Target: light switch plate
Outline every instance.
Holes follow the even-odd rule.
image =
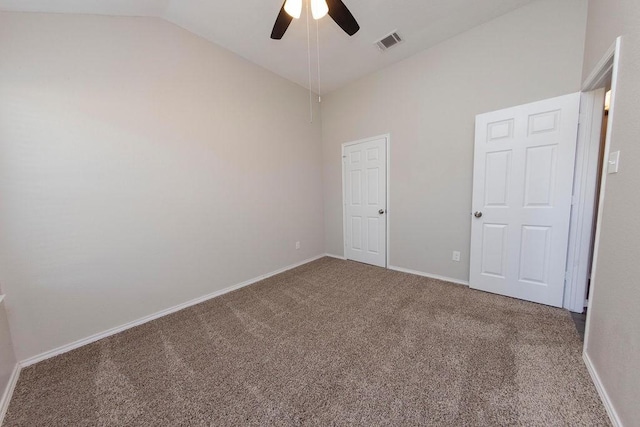
[[[619,167],[620,150],[615,152],[611,152],[609,156],[608,162],[607,173],[609,174],[613,174],[618,173]]]

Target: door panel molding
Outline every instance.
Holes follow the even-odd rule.
[[[372,194],[374,187],[364,189],[359,186],[362,208],[371,208],[375,206],[376,210],[383,209],[382,217],[368,217],[362,218],[361,227],[366,227],[368,232],[376,229],[382,225],[384,229],[382,240],[377,236],[373,239],[369,239],[360,246],[364,252],[370,251],[372,256],[385,252],[379,256],[381,261],[372,264],[387,268],[390,264],[390,219],[392,215],[390,205],[390,139],[390,134],[385,134],[342,144],[342,176],[343,242],[344,258],[358,261],[367,262],[362,259],[357,259],[353,256],[349,256],[348,246],[352,237],[349,232],[349,221],[347,209],[348,192],[353,184],[349,176],[349,170],[353,157],[358,162],[366,163],[378,161],[381,156],[378,147],[370,147],[360,152],[349,152],[349,148],[355,146],[383,140],[383,146],[385,161],[383,162],[386,176],[382,181],[386,189],[384,200],[374,200],[380,193]],[[376,177],[381,171],[363,167],[362,171],[360,176],[367,179]],[[380,180],[376,180],[376,185],[380,184]]]
[[[478,115],[476,119],[472,212],[477,212],[479,216],[472,216],[472,227],[470,258],[470,287],[476,289],[558,307],[562,307],[565,288],[565,276],[570,223],[579,112],[580,94],[576,93]]]

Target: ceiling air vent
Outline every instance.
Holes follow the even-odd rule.
[[[394,32],[376,42],[376,44],[381,51],[384,51],[394,46],[403,41],[401,37],[399,36],[397,32]]]

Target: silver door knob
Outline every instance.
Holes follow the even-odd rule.
[[[474,215],[477,218],[481,218],[483,215],[483,213],[478,211],[479,212],[475,212]]]
[[[377,212],[381,215],[385,213],[386,212],[382,209],[381,209]]]

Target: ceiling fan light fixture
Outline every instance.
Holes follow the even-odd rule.
[[[342,0],[304,0],[285,0],[279,11],[271,33],[271,39],[278,40],[282,39],[289,26],[294,18],[298,19],[301,18],[303,2],[307,1],[307,17],[309,9],[313,9],[313,17],[317,20],[328,14],[332,19],[347,35],[352,36],[360,30],[360,26],[352,14]]]
[[[328,6],[326,2],[326,0],[311,0],[311,7],[312,15],[315,20],[321,19],[323,17],[327,15],[328,11]]]
[[[292,17],[296,19],[299,19],[301,15],[302,9],[302,0],[287,0],[284,6],[284,10]]]

